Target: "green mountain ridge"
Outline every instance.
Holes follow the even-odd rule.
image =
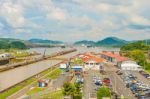
[[[81,44],[88,45],[95,45],[96,42],[87,40],[81,40],[83,41],[78,41],[73,44],[76,45],[83,45]]]
[[[126,44],[130,41],[128,41],[114,37],[110,37],[106,38],[97,42],[96,43],[97,46],[108,46],[106,45],[117,46]]]
[[[97,42],[85,40],[75,42],[74,45],[80,45],[84,44],[85,45],[89,45],[102,46],[118,46],[123,45],[129,43],[129,41],[128,41],[114,37],[108,37],[102,40],[97,41]]]

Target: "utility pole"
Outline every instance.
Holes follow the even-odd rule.
[[[46,50],[45,48],[43,55],[44,58],[45,56]]]

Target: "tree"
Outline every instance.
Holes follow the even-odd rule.
[[[83,65],[83,62],[81,58],[76,58],[72,60],[73,64],[79,65]]]
[[[69,82],[65,82],[67,83],[64,83],[63,88],[63,94],[67,96],[70,96],[74,99],[82,99],[81,86],[82,88],[81,84],[76,83],[74,84],[73,84]]]
[[[5,41],[0,41],[0,49],[9,49],[10,47],[9,43],[8,43]]]
[[[143,51],[139,50],[134,50],[129,53],[129,57],[135,60],[139,65],[144,66],[147,62],[146,61],[146,57]]]
[[[12,48],[19,49],[26,49],[27,48],[25,44],[19,41],[14,41],[10,43],[10,47]]]
[[[101,87],[97,92],[97,99],[102,99],[104,97],[111,97],[111,93],[109,88],[105,87]]]
[[[63,88],[63,94],[67,96],[71,96],[69,95],[73,96],[75,92],[75,88],[73,84],[69,82],[65,82],[67,83],[64,83]]]
[[[75,85],[75,93],[73,97],[73,99],[82,99],[81,86],[82,88],[81,84],[77,83],[73,84]]]

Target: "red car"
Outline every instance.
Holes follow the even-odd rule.
[[[103,82],[106,86],[110,84],[110,79],[109,78],[105,78],[104,77]]]

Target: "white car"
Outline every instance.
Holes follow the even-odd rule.
[[[149,79],[150,79],[150,76],[146,77]]]

